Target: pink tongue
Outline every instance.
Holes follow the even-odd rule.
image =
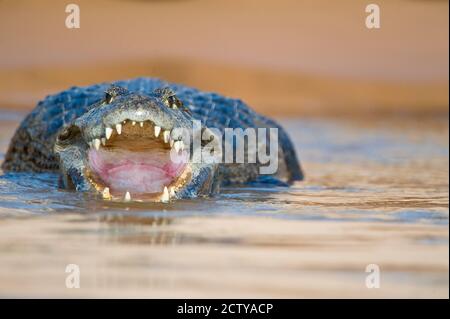
[[[127,191],[131,193],[162,193],[164,186],[168,186],[183,170],[185,165],[183,162],[177,163],[172,162],[168,152],[138,152],[106,151],[91,149],[88,155],[91,168],[111,190],[123,193]],[[181,155],[186,157],[186,154]]]

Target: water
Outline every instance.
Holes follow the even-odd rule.
[[[5,174],[0,177],[0,296],[127,297],[442,297],[448,297],[448,221],[449,217],[448,176],[449,153],[448,138],[448,119],[427,119],[392,118],[382,119],[327,120],[323,119],[294,119],[281,121],[295,142],[308,179],[289,188],[252,186],[227,188],[216,198],[179,201],[169,205],[114,203],[94,200],[81,194],[57,189],[57,176],[50,174]],[[0,116],[0,145],[3,157],[10,138],[22,115],[2,112]],[[66,277],[65,268],[69,263],[80,266],[81,289],[67,289],[65,283]],[[365,268],[370,264],[379,265],[381,272],[381,286],[377,289],[367,289]]]

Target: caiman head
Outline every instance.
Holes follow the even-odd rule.
[[[167,202],[174,199],[189,198],[214,193],[218,184],[214,176],[217,169],[217,164],[193,161],[193,142],[206,128],[201,128],[196,132],[193,128],[193,118],[190,112],[170,89],[165,88],[156,90],[150,96],[131,92],[121,87],[113,86],[106,91],[103,100],[91,106],[87,112],[60,131],[56,139],[55,152],[59,158],[63,186],[81,191],[96,193],[104,199],[126,201],[134,200],[141,201]]]

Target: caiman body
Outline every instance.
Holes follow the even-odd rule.
[[[213,194],[224,184],[246,183],[259,180],[262,163],[258,160],[254,163],[195,163],[190,161],[184,166],[175,166],[167,162],[167,154],[174,146],[181,156],[185,149],[192,149],[192,142],[185,146],[180,137],[169,136],[175,127],[190,128],[194,120],[201,121],[201,132],[213,128],[222,133],[226,128],[278,128],[278,170],[270,178],[290,183],[302,179],[303,175],[293,146],[284,129],[272,120],[255,112],[239,99],[228,98],[215,93],[206,93],[183,85],[173,84],[154,78],[138,78],[129,80],[98,84],[85,87],[75,87],[47,97],[23,120],[12,139],[2,167],[4,171],[59,172],[62,186],[82,191],[97,193],[107,199],[120,198],[127,200],[134,198],[165,201]],[[250,150],[245,147],[246,156]],[[135,197],[134,192],[143,195]]]

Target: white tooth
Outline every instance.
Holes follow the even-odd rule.
[[[155,126],[154,129],[154,133],[155,137],[158,137],[160,133],[161,129],[161,127],[157,126]]]
[[[136,121],[132,121],[132,122],[133,127],[136,123]]]
[[[172,185],[172,187],[170,187],[170,197],[176,196],[175,195],[175,189]]]
[[[91,147],[93,147],[93,141],[89,141],[91,142],[88,142],[88,145]]]
[[[177,105],[174,103],[172,105],[173,110],[174,109],[178,109]]]
[[[106,138],[101,138],[101,143],[104,147],[106,144]]]
[[[183,151],[185,147],[184,143],[182,140],[178,142],[180,142],[180,147],[181,151]]]
[[[110,198],[110,192],[108,187],[105,187],[102,193],[103,198]]]
[[[144,123],[145,122],[141,122],[139,123],[140,127],[143,127]]]
[[[177,141],[175,142],[174,143],[174,147],[176,152],[178,153],[181,148],[181,141]]]
[[[105,129],[105,133],[106,139],[109,139],[111,137],[113,130],[113,129],[108,127]]]
[[[131,200],[131,196],[129,192],[127,191],[125,195],[124,200],[125,201],[127,202]]]
[[[124,119],[123,124],[126,124],[126,120],[125,121]]]
[[[163,132],[163,136],[165,144],[166,143],[168,143],[170,138],[170,131],[167,130]]]
[[[99,139],[94,139],[93,144],[94,142],[94,146],[96,150],[99,150],[100,144],[101,143]]]
[[[120,124],[116,124],[116,129],[118,134],[120,135],[122,131],[122,125]]]
[[[174,140],[171,139],[170,142],[170,147],[173,147],[174,145]]]
[[[161,198],[161,202],[165,203],[169,202],[170,198],[169,192],[167,187],[165,185],[164,189],[163,194]]]

